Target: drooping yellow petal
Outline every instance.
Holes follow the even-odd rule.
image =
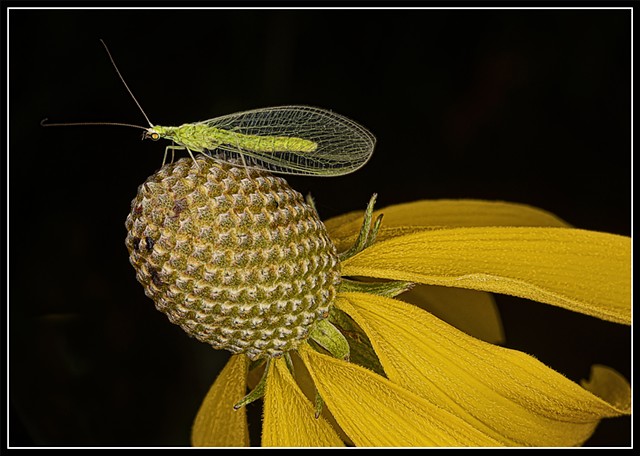
[[[550,213],[528,205],[512,203],[476,200],[427,200],[389,206],[374,212],[374,220],[380,213],[384,214],[382,228],[378,236],[379,240],[436,227],[506,226],[568,227],[567,223]],[[347,250],[353,244],[362,223],[364,211],[355,211],[326,220],[325,224],[332,239],[339,251]]]
[[[481,291],[457,288],[418,284],[410,290],[397,296],[396,299],[416,305],[466,333],[487,342],[498,344],[505,343],[504,333],[499,312],[492,294]]]
[[[360,366],[318,353],[304,345],[298,350],[326,404],[340,426],[357,446],[374,447],[419,446],[495,446],[500,444],[476,429],[455,415],[437,406],[384,378]]]
[[[566,228],[492,227],[477,228],[473,227],[424,231],[377,243],[342,263],[342,275],[347,276],[366,276],[480,290],[508,294],[535,300],[618,323],[630,324],[631,250],[631,238],[611,234]]]
[[[246,380],[248,365],[248,358],[243,355],[234,355],[230,359],[213,384],[200,407],[192,428],[192,445],[200,447],[205,446],[226,447],[249,446],[249,438],[245,406],[235,411],[233,406],[246,395]]]
[[[505,445],[560,446],[580,445],[589,437],[601,419],[630,413],[630,387],[619,375],[607,370],[605,374],[597,373],[592,380],[593,392],[608,391],[600,398],[528,355],[480,341],[452,327],[427,312],[397,300],[360,293],[341,293],[337,306],[349,314],[367,334],[376,351],[389,379],[459,417],[472,426]]]
[[[629,385],[625,378],[612,368],[601,365],[593,365],[591,371],[590,379],[581,381],[581,385],[586,389],[605,400],[609,403],[613,405],[618,409],[626,413],[630,413],[630,398],[628,393],[629,389]]]
[[[274,359],[268,372],[264,408],[264,414],[262,434],[262,447],[328,447],[345,446],[337,434],[323,417],[315,418],[313,406],[300,390],[287,368],[283,359]]]

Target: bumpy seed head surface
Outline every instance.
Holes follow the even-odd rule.
[[[127,234],[126,243],[137,278],[158,309],[192,336],[217,348],[246,354],[252,359],[277,356],[295,348],[306,339],[315,322],[326,317],[335,295],[340,278],[339,264],[335,249],[314,209],[306,204],[301,194],[292,189],[285,180],[263,171],[210,160],[200,155],[196,163],[189,157],[165,166],[140,186],[126,221]]]

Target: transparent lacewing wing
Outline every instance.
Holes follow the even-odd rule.
[[[327,110],[305,106],[284,106],[259,109],[231,114],[205,121],[173,127],[154,126],[148,129],[145,135],[154,139],[165,138],[193,152],[200,152],[218,159],[226,160],[240,158],[249,166],[262,168],[275,173],[302,175],[335,176],[350,173],[362,167],[371,157],[375,144],[375,137],[366,129],[350,119]]]

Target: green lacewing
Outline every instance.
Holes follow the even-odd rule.
[[[185,150],[195,159],[193,153],[200,153],[213,159],[229,161],[238,158],[245,166],[264,169],[275,173],[297,175],[338,176],[353,172],[365,165],[372,155],[376,140],[369,131],[354,121],[331,111],[315,107],[295,105],[263,108],[230,114],[203,121],[174,126],[153,125],[126,83],[105,43],[101,41],[117,74],[148,123],[150,127],[114,122],[46,123],[46,118],[40,123],[44,126],[94,125],[107,125],[124,126],[142,129],[144,139],[158,140],[162,138],[172,141],[172,145],[166,146],[163,164],[166,160],[168,151]]]

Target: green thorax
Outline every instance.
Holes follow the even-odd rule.
[[[170,126],[154,126],[153,130],[159,134],[162,138],[170,140],[195,152],[201,152],[214,149],[221,143],[212,137],[211,127],[201,124],[184,124],[176,127]]]

